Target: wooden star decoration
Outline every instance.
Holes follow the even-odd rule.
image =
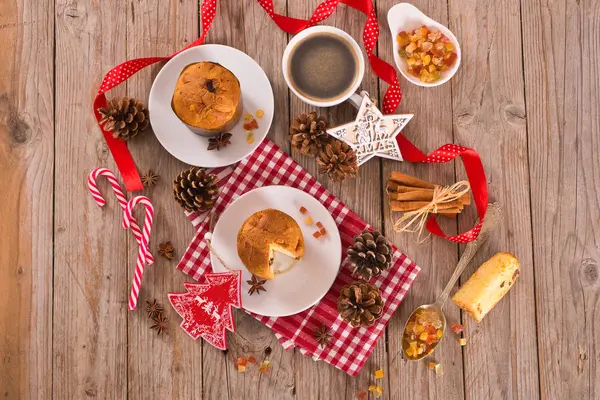
[[[376,156],[401,161],[403,160],[401,153],[396,140],[396,137],[414,116],[413,114],[398,114],[384,115],[373,102],[368,95],[364,95],[355,121],[343,125],[328,129],[327,133],[349,144],[355,151],[359,166]]]

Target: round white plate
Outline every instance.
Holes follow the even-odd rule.
[[[318,302],[328,291],[336,278],[341,262],[342,249],[340,235],[334,220],[325,208],[313,196],[294,188],[283,186],[267,186],[255,189],[243,195],[230,204],[219,218],[212,235],[213,248],[231,269],[242,269],[242,305],[244,309],[260,315],[276,317],[291,315],[305,310]],[[264,286],[266,291],[250,296],[248,292],[249,286],[246,281],[251,279],[252,275],[241,262],[237,252],[237,235],[241,226],[248,217],[254,213],[267,208],[277,209],[286,213],[296,220],[302,231],[305,243],[305,255],[292,269],[266,282]],[[317,239],[312,236],[317,229],[316,224],[317,220],[322,223],[327,232],[327,236]],[[211,253],[211,261],[214,272],[227,272],[226,268]],[[299,211],[301,205],[307,209],[314,222],[311,227],[304,223],[305,217]]]
[[[157,138],[161,144],[171,155],[188,164],[203,167],[219,167],[236,163],[253,152],[267,135],[274,115],[274,100],[272,88],[268,79],[261,67],[250,57],[237,49],[223,45],[207,44],[188,49],[175,56],[163,66],[153,83],[148,102],[151,124]],[[186,65],[202,61],[209,61],[219,63],[231,71],[240,81],[244,110],[239,123],[231,130],[232,136],[230,145],[218,151],[207,151],[208,139],[192,132],[180,121],[171,108],[171,101],[175,86],[181,72]],[[254,131],[254,142],[250,145],[246,140],[246,133],[243,127],[245,113],[255,114],[258,109],[265,111],[263,118],[257,118],[259,128]]]

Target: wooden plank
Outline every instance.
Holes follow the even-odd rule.
[[[353,378],[347,374],[324,362],[317,362],[296,352],[296,386],[298,399],[344,399],[355,398],[358,391],[367,389],[372,380],[374,370],[387,366],[387,356],[385,350],[385,335],[383,335],[369,359],[357,377]],[[334,183],[325,175],[318,175],[316,161],[295,151],[290,151],[291,155],[310,173],[331,192],[376,229],[382,229],[381,212],[381,200],[380,163],[376,159],[361,166],[357,179],[349,179],[341,183]],[[335,126],[353,120],[356,116],[356,110],[348,103],[325,109],[321,109],[305,104],[291,93],[290,120],[303,113],[314,111],[328,119],[330,126]],[[341,4],[331,17],[323,23],[334,26],[346,31],[359,43],[360,47],[364,49],[362,42],[362,32],[366,17],[358,11]],[[298,18],[309,19],[320,0],[313,0],[306,2],[288,2],[288,15]],[[376,78],[366,60],[365,75],[361,88],[376,96],[378,87]],[[384,391],[388,393],[388,387],[384,384]]]
[[[421,272],[388,327],[389,375],[391,388],[390,399],[412,399],[416,393],[433,398],[463,399],[463,374],[461,352],[449,336],[438,347],[433,358],[444,365],[444,377],[440,379],[427,369],[426,361],[416,362],[403,360],[401,342],[404,325],[411,312],[419,305],[432,303],[443,289],[452,273],[457,262],[457,245],[433,236],[422,244],[418,244],[414,234],[393,232],[393,223],[401,214],[391,213],[386,198],[385,207],[385,234],[394,241],[396,245],[421,267]],[[398,112],[416,114],[402,133],[424,152],[429,153],[444,144],[453,142],[451,100],[451,83],[434,88],[423,88],[414,85],[399,75],[404,96]],[[394,169],[437,184],[451,184],[455,182],[455,170],[453,164],[415,164],[384,161],[383,180],[387,179]],[[446,24],[448,19],[446,2],[416,1],[412,3],[433,19]],[[394,65],[392,43],[393,39],[386,24],[383,28],[379,43],[379,54]],[[449,322],[458,322],[460,313],[455,307],[447,306],[444,311]],[[445,232],[451,234],[456,232],[456,222],[442,218],[440,222]],[[395,2],[378,0],[378,13],[384,17]],[[405,390],[408,382],[411,390]],[[381,89],[388,88],[384,83]]]
[[[52,389],[52,270],[53,234],[52,230],[54,137],[53,50],[54,46],[53,35],[54,26],[53,5],[50,1],[30,1],[25,0],[0,3],[0,50],[4,56],[0,68],[0,167],[3,172],[0,177],[1,202],[0,207],[0,291],[4,300],[0,305],[0,396],[5,399],[28,398],[50,398]]]
[[[203,374],[202,355],[202,340],[192,341],[187,334],[179,328],[181,319],[170,305],[167,296],[168,292],[184,291],[183,282],[192,279],[176,269],[177,261],[183,254],[194,234],[194,229],[185,216],[182,208],[172,199],[172,181],[187,165],[173,157],[160,144],[150,129],[132,140],[129,147],[141,173],[147,173],[150,168],[161,177],[154,187],[144,189],[141,193],[151,199],[155,208],[155,215],[152,233],[151,248],[156,260],[155,264],[146,268],[137,311],[128,313],[128,387],[129,399],[170,398],[201,399],[203,391],[202,380],[197,378]],[[172,54],[189,44],[198,37],[198,4],[196,0],[170,1],[130,0],[127,9],[127,59],[158,55],[165,56]],[[127,95],[147,101],[153,80],[164,63],[158,63],[141,71],[127,81]],[[145,302],[155,299],[164,305],[166,316],[171,320],[169,336],[158,337],[155,331],[148,329],[152,324],[144,310]],[[132,281],[138,246],[132,235],[128,235],[128,282]],[[170,261],[158,254],[159,243],[170,240],[176,248],[176,258]],[[143,220],[143,212],[140,212],[138,221]]]
[[[599,38],[597,11],[598,3],[591,1],[521,1],[523,28],[523,46],[527,108],[527,127],[529,138],[529,164],[535,269],[535,283],[541,398],[599,399],[600,373],[600,320],[597,313],[600,296],[598,273],[600,231],[598,223],[600,216],[598,201],[600,184],[598,151],[600,147],[598,101],[599,84],[595,65],[600,61],[597,49]]]
[[[464,314],[468,344],[464,349],[465,377],[465,397],[469,399],[488,399],[539,398],[539,388],[537,358],[536,324],[534,297],[534,276],[531,240],[527,144],[525,120],[519,3],[515,0],[501,2],[473,1],[450,2],[450,28],[456,35],[462,46],[462,65],[454,79],[452,95],[456,142],[473,147],[481,154],[487,175],[490,200],[500,202],[504,209],[504,220],[487,247],[481,249],[463,275],[463,280],[471,275],[482,262],[498,251],[507,251],[515,254],[521,261],[521,273],[518,283],[482,322],[478,324]],[[475,213],[472,206],[458,224],[461,231],[471,228]],[[459,168],[458,179],[466,179],[463,169]]]
[[[237,330],[236,334],[228,334],[229,350],[225,353],[205,344],[203,348],[204,361],[204,398],[255,399],[287,399],[295,397],[293,352],[285,352],[269,329],[244,312],[238,311],[235,316]],[[288,96],[281,72],[281,59],[287,40],[287,35],[274,24],[255,0],[245,0],[240,2],[220,1],[217,10],[217,14],[207,39],[207,43],[217,43],[232,46],[248,54],[263,68],[271,83],[275,98],[275,115],[268,138],[279,145],[283,145],[287,142],[288,118]],[[267,376],[259,374],[257,368],[253,368],[244,373],[238,373],[234,363],[238,357],[254,355],[259,362],[266,358],[272,362],[272,373]],[[275,9],[279,12],[285,12],[285,1],[279,0],[274,2]],[[252,113],[257,110],[245,110]]]
[[[100,190],[106,194],[107,205],[100,210],[89,194],[86,185],[86,176],[95,167],[105,166],[114,170],[114,163],[93,117],[92,103],[103,76],[110,68],[126,59],[125,37],[126,15],[125,3],[117,0],[101,2],[57,0],[56,5],[56,165],[57,179],[55,185],[55,247],[53,360],[54,364],[53,397],[57,399],[92,397],[122,399],[127,397],[127,301],[130,287],[127,272],[131,267],[127,259],[126,242],[130,234],[121,228],[122,213],[105,180],[100,181]],[[124,95],[125,90],[117,88],[110,95]]]

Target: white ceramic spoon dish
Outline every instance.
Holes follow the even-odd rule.
[[[388,23],[392,37],[394,59],[398,68],[403,76],[412,83],[425,87],[432,87],[441,85],[451,79],[458,69],[461,62],[461,51],[460,46],[454,34],[448,28],[436,21],[430,18],[413,5],[408,3],[399,3],[390,9],[387,15]],[[408,64],[399,54],[399,46],[396,37],[401,30],[410,32],[418,28],[423,25],[439,30],[454,44],[457,55],[457,60],[449,70],[441,72],[441,76],[439,80],[429,83],[420,81],[419,77],[411,75],[408,71]]]

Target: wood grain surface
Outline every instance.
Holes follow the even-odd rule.
[[[189,278],[175,268],[176,262],[158,256],[158,243],[170,240],[181,257],[194,231],[171,195],[171,181],[187,166],[164,151],[150,129],[129,142],[141,174],[151,169],[161,176],[157,185],[136,193],[151,197],[156,211],[151,247],[157,262],[146,269],[137,312],[126,311],[138,244],[120,225],[121,211],[106,181],[98,179],[108,205],[99,209],[87,192],[85,177],[95,167],[117,168],[92,115],[92,103],[104,73],[127,59],[172,54],[198,37],[201,21],[198,0],[5,0],[0,5],[0,142],[0,399],[102,399],[353,400],[374,381],[374,370],[383,368],[383,399],[600,399],[600,189],[599,83],[600,3],[596,0],[410,1],[424,12],[452,29],[462,46],[462,64],[452,81],[436,88],[420,88],[400,77],[404,98],[398,111],[416,114],[403,133],[426,153],[453,142],[478,149],[486,170],[491,201],[499,201],[505,210],[502,225],[463,274],[462,282],[486,259],[499,250],[517,255],[522,267],[517,284],[481,323],[476,323],[450,302],[444,307],[449,323],[465,323],[468,343],[463,349],[449,333],[432,357],[444,365],[445,375],[437,378],[424,362],[410,362],[402,359],[401,334],[406,319],[417,305],[433,302],[448,281],[463,247],[434,237],[420,244],[413,235],[395,233],[392,227],[397,214],[390,212],[384,182],[394,170],[444,185],[466,178],[461,162],[427,165],[373,159],[360,168],[358,179],[336,184],[318,173],[315,161],[292,150],[288,138],[290,119],[314,109],[334,126],[354,119],[356,112],[348,103],[322,110],[307,105],[288,91],[281,70],[281,56],[291,36],[278,29],[255,0],[220,1],[207,42],[232,46],[249,54],[265,71],[273,87],[277,112],[268,136],[374,228],[380,230],[423,269],[357,378],[294,351],[284,351],[271,331],[244,312],[236,312],[237,333],[228,335],[229,351],[219,351],[201,340],[193,341],[178,327],[181,318],[168,306],[167,292],[180,290]],[[107,94],[111,97],[127,95],[145,100],[161,62],[142,71]],[[362,30],[366,17],[342,4],[325,23],[348,31],[362,46]],[[374,0],[381,31],[376,54],[393,64],[392,43],[385,16],[395,0]],[[146,299],[165,303],[172,330],[168,336],[157,336],[143,310]],[[276,0],[275,11],[297,18],[308,18],[320,0]],[[272,374],[238,373],[234,363],[237,357],[251,355],[272,362]],[[456,220],[442,219],[442,228],[449,234],[471,227],[477,214],[471,205]],[[361,87],[380,101],[388,85],[376,78],[368,64]]]

